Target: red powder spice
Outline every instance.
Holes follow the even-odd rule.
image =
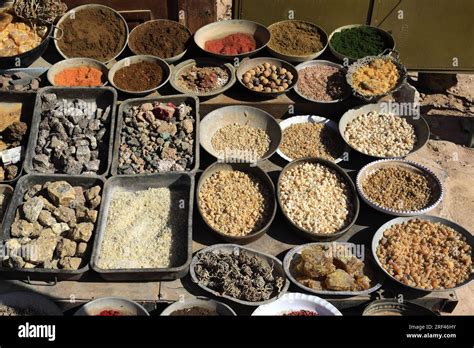
[[[102,71],[98,69],[90,67],[84,66],[75,68],[67,68],[63,70],[56,75],[54,79],[54,83],[59,86],[63,86],[72,87],[76,86],[79,87],[94,87],[103,85],[102,78]]]
[[[103,310],[97,315],[100,316],[120,316],[122,315],[120,311],[109,309],[111,310]]]
[[[232,55],[244,53],[252,51],[256,49],[256,42],[253,36],[248,34],[242,33],[235,33],[220,39],[205,41],[205,50],[214,53],[228,55]]]

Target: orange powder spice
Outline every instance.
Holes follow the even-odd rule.
[[[102,79],[102,72],[98,69],[90,67],[82,66],[75,68],[67,68],[58,73],[55,77],[54,81],[56,85],[62,86],[75,87],[73,86],[82,87],[91,87],[100,86],[103,84]]]

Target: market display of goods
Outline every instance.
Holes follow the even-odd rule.
[[[378,29],[366,26],[360,26],[356,27],[343,29],[334,33],[330,42],[333,48],[339,53],[353,59],[359,59],[368,56],[375,56],[381,54],[387,48],[394,48],[392,47],[388,47],[386,42],[383,36]]]
[[[242,77],[242,81],[245,86],[251,90],[259,92],[273,93],[278,92],[283,92],[292,86],[294,77],[292,73],[283,67],[278,67],[268,62],[256,66],[244,73]]]
[[[17,91],[21,92],[32,91],[36,91],[40,86],[41,78],[32,76],[27,73],[21,72],[9,74],[0,74],[0,91]]]
[[[427,290],[448,289],[453,288],[470,278],[472,271],[472,247],[466,242],[466,238],[452,228],[440,223],[435,223],[419,218],[399,224],[395,224],[384,232],[377,248],[376,254],[384,269],[393,277],[406,285]]]
[[[351,84],[354,90],[363,96],[370,97],[383,95],[394,89],[400,78],[400,73],[395,63],[389,58],[376,58],[368,61],[367,63],[361,62],[354,67],[354,71],[351,76],[352,82]]]
[[[84,66],[81,66],[76,68],[67,68],[61,71],[55,75],[54,83],[56,86],[79,87],[95,87],[103,85],[102,76],[102,71],[96,68]]]
[[[298,70],[297,91],[304,97],[312,101],[328,102],[338,100],[348,95],[349,87],[346,81],[345,73],[342,69],[328,65],[311,65]]]
[[[250,52],[256,50],[257,46],[256,41],[254,37],[248,34],[242,33],[236,33],[223,37],[223,38],[206,41],[204,48],[206,51],[218,54],[227,55],[232,55],[245,53]]]
[[[138,63],[131,64],[116,71],[113,79],[116,86],[121,89],[127,91],[143,91],[150,90],[157,87],[161,84],[163,77],[163,70],[159,64],[157,63],[143,61]]]
[[[186,90],[195,93],[208,93],[223,87],[230,81],[229,72],[224,68],[217,66],[192,65],[191,67],[186,69],[181,72],[177,79],[179,85]]]

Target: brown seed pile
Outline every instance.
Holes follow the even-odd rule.
[[[201,212],[208,225],[222,233],[233,236],[245,236],[261,229],[268,221],[271,215],[271,193],[267,186],[255,177],[240,171],[218,171],[206,180],[202,186],[198,196]]]
[[[424,208],[429,204],[431,196],[431,191],[428,179],[425,175],[421,174],[405,169],[397,167],[388,167],[377,170],[369,175],[362,183],[363,193],[372,201],[386,208],[398,211],[416,211]]]
[[[293,83],[294,76],[290,71],[283,67],[278,67],[267,62],[254,67],[246,72],[242,77],[242,81],[247,88],[259,92],[273,93],[278,92],[283,92],[289,88]]]
[[[342,177],[332,169],[318,163],[314,164],[313,163],[305,162],[290,169],[284,173],[280,181],[280,199],[283,210],[292,222],[302,229],[315,233],[327,234],[334,233],[339,231],[349,224],[354,214],[354,209],[352,205],[352,196],[348,185]]]
[[[429,290],[438,289],[448,289],[454,287],[468,279],[472,271],[472,250],[462,235],[451,228],[440,223],[435,223],[420,219],[415,219],[401,224],[397,224],[386,230],[377,248],[377,256],[385,270],[398,280],[407,285]]]
[[[319,65],[311,66],[302,69],[298,72],[299,78],[297,86],[299,92],[308,99],[320,101],[333,101],[341,98],[348,93],[349,87],[345,79],[345,73],[341,70],[335,67]]]
[[[252,127],[246,124],[245,125],[234,123],[218,129],[212,137],[211,142],[213,148],[219,152],[221,157],[229,157],[243,159],[251,162],[256,160],[262,158],[269,149],[270,145],[270,137],[264,129]]]
[[[337,133],[324,123],[302,123],[298,124],[294,124],[284,129],[283,133],[282,142],[279,149],[287,156],[292,159],[296,159],[306,157],[317,157],[333,161],[342,154],[344,147],[340,137]]]

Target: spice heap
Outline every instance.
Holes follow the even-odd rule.
[[[0,317],[3,316],[43,316],[46,314],[32,308],[23,308],[15,307],[3,304],[0,304]]]
[[[88,243],[92,236],[97,218],[99,206],[101,202],[100,185],[88,189],[78,186],[73,187],[66,181],[56,181],[31,186],[25,193],[23,204],[18,207],[15,219],[11,227],[11,238],[4,244],[8,250],[7,258],[3,260],[7,267],[16,268],[33,268],[77,270],[86,263],[85,255],[88,250]]]
[[[319,314],[315,311],[304,310],[301,310],[297,311],[293,311],[283,314],[283,316],[319,316]]]
[[[413,126],[407,122],[405,118],[390,114],[379,114],[376,112],[368,112],[370,113],[360,115],[347,124],[344,135],[348,143],[357,150],[367,155],[385,157],[400,157],[408,155],[413,149],[417,141],[415,131]]]
[[[180,86],[193,93],[206,93],[211,92],[224,86],[229,82],[230,78],[228,71],[226,69],[216,66],[201,66],[193,65],[193,66],[181,72],[178,77],[177,80]]]
[[[271,141],[269,136],[265,130],[260,128],[255,128],[245,124],[245,125],[234,123],[218,129],[213,135],[211,139],[211,143],[214,149],[219,152],[219,156],[225,158],[230,158],[241,159],[249,162],[253,162],[263,157],[269,150]]]
[[[94,87],[103,85],[102,76],[102,71],[96,68],[84,66],[72,68],[67,68],[61,71],[55,75],[54,81],[55,85],[59,86],[74,87]]]
[[[309,162],[305,162],[295,166],[284,173],[280,180],[280,199],[283,211],[292,222],[300,228],[313,233],[324,234],[329,234],[337,232],[345,228],[352,221],[354,214],[354,208],[352,202],[353,198],[347,182],[334,170],[318,163],[314,164]]]
[[[5,12],[0,12],[0,57],[9,57],[21,54],[31,50],[36,47],[41,43],[42,39],[37,30],[28,24],[21,22],[15,20],[13,16]]]
[[[238,251],[233,253],[219,252],[206,252],[198,254],[198,261],[195,266],[195,272],[200,284],[218,292],[221,296],[229,296],[236,299],[254,302],[264,301],[272,298],[278,295],[284,286],[285,279],[274,274],[274,265],[269,263],[257,255],[253,256],[247,252],[239,249]]]
[[[96,316],[123,316],[128,315],[120,311],[112,309],[103,309],[105,310],[101,310]]]
[[[190,170],[194,162],[195,118],[192,107],[184,103],[176,106],[171,103],[164,103],[154,102],[132,107],[124,111],[124,122],[121,132],[121,142],[119,153],[118,174],[135,174]]]
[[[209,52],[218,54],[227,55],[233,55],[245,53],[253,51],[257,49],[257,44],[255,38],[251,35],[243,33],[236,33],[224,37],[219,39],[211,40],[206,41],[204,49]]]
[[[129,45],[132,51],[138,55],[151,55],[162,58],[170,58],[180,54],[186,50],[188,42],[191,37],[189,31],[183,26],[177,22],[171,21],[150,21],[139,26],[133,30],[129,38]]]
[[[119,14],[112,10],[101,6],[92,7],[75,11],[73,15],[68,16],[59,26],[64,32],[62,39],[57,41],[60,50],[69,58],[78,57],[92,58],[102,62],[106,62],[112,59],[119,54],[126,45],[127,33],[127,29],[126,24]]]
[[[255,177],[240,171],[218,171],[206,179],[198,193],[198,197],[201,213],[208,224],[214,229],[224,234],[232,236],[245,236],[260,230],[268,223],[272,213],[272,199],[270,190],[262,181]]]
[[[42,96],[42,113],[33,161],[34,170],[41,173],[64,173],[72,175],[85,174],[96,174],[103,169],[107,155],[107,127],[110,123],[111,109],[109,105],[105,110],[98,108],[96,102],[88,102],[78,99],[73,100],[59,99],[55,93],[47,93]]]
[[[22,72],[11,74],[0,74],[0,90],[13,91],[23,92],[30,91],[36,91],[39,87],[41,80],[39,77],[33,77],[26,73]]]
[[[345,245],[334,243],[330,245],[318,245],[306,247],[292,261],[290,268],[291,272],[297,281],[303,285],[314,290],[337,291],[362,291],[367,290],[372,287],[372,282],[368,275],[372,273],[367,271],[367,265],[360,259],[353,255],[351,249]]]
[[[267,62],[256,66],[243,74],[242,81],[247,88],[259,92],[275,93],[276,92],[283,92],[292,86],[294,77],[292,73],[283,67],[278,67]]]
[[[370,200],[383,207],[397,211],[416,211],[427,207],[430,202],[431,194],[430,184],[426,175],[399,167],[387,167],[379,169],[368,175],[362,183],[362,188],[364,193]]]
[[[465,237],[451,228],[440,223],[435,223],[421,219],[414,219],[407,222],[391,226],[384,234],[378,245],[376,253],[379,260],[386,271],[398,280],[407,285],[428,290],[449,289],[461,284],[469,278],[472,272],[472,251]]]
[[[339,53],[353,59],[359,59],[368,56],[373,56],[381,54],[387,47],[384,38],[380,32],[373,28],[367,27],[356,27],[352,28],[344,29],[339,32],[334,33],[331,40],[332,47]]]
[[[344,71],[332,66],[314,65],[302,69],[298,71],[298,77],[297,89],[303,96],[311,100],[318,101],[322,101],[326,102],[340,99],[349,94],[349,87],[346,80]]]
[[[146,91],[158,87],[163,79],[163,70],[158,63],[144,61],[129,65],[117,70],[113,78],[115,85],[121,89],[128,91]]]
[[[391,91],[396,86],[400,76],[398,69],[391,59],[385,58],[376,58],[368,63],[360,66],[356,69],[352,75],[352,87],[359,93],[364,96],[376,96],[385,94]]]
[[[317,157],[333,161],[343,154],[344,146],[341,138],[337,132],[332,129],[325,123],[317,123],[307,122],[303,123],[293,124],[283,130],[282,141],[280,145],[281,152],[293,160],[305,157]]]
[[[281,54],[292,56],[305,56],[313,54],[322,50],[325,44],[318,28],[314,25],[310,23],[299,21],[284,21],[270,26],[269,30],[271,34],[271,39],[268,45],[271,49]]]
[[[165,268],[176,267],[184,264],[186,256],[186,231],[187,211],[179,206],[181,200],[185,197],[184,192],[171,191],[167,188],[151,188],[145,191],[129,192],[116,192],[112,195],[105,231],[99,251],[97,266],[103,269],[118,269]]]
[[[193,306],[195,307],[186,308],[174,311],[169,315],[172,316],[219,316],[219,314],[214,310],[209,309],[201,307],[199,307]]]
[[[16,179],[21,169],[21,163],[23,152],[23,148],[26,144],[27,140],[28,127],[26,123],[21,120],[22,108],[22,103],[0,103],[0,181]]]

